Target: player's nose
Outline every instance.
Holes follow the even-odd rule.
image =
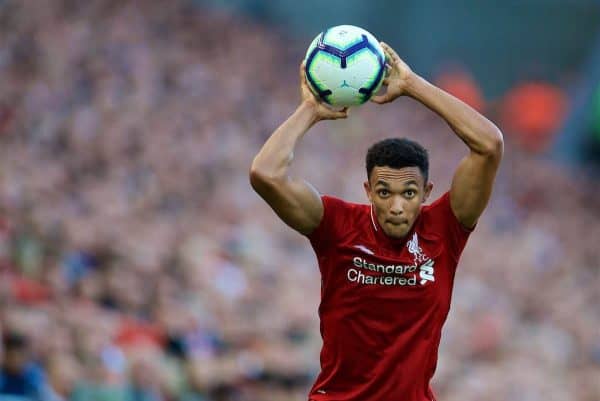
[[[403,207],[402,200],[398,197],[393,197],[391,206],[390,211],[391,214],[397,216],[402,214],[403,212]]]

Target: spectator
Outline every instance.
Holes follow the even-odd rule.
[[[9,331],[3,335],[3,356],[0,374],[0,394],[21,397],[32,400],[41,400],[45,384],[45,379],[42,371],[33,359],[28,339],[19,333]]]
[[[527,151],[538,152],[545,150],[554,134],[561,125],[566,114],[566,97],[560,89],[548,83],[540,82],[526,82],[518,85],[508,92],[505,97],[501,109],[501,124],[508,134],[513,134],[517,142]]]

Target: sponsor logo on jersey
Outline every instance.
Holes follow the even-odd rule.
[[[353,257],[353,267],[349,268],[347,272],[347,278],[349,281],[365,285],[393,285],[408,286],[425,285],[429,282],[435,282],[435,271],[434,267],[435,261],[427,256],[419,245],[416,232],[411,239],[407,243],[408,252],[413,256],[413,263],[409,265],[395,264],[388,264],[374,263],[362,257]],[[355,245],[354,247],[369,255],[374,255],[374,252],[362,245]],[[380,275],[371,275],[371,271]]]

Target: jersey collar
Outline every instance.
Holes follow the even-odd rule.
[[[371,228],[377,243],[379,245],[389,249],[397,250],[401,249],[412,236],[418,223],[419,223],[421,217],[421,213],[418,215],[411,228],[404,237],[400,238],[393,238],[387,235],[383,230],[377,219],[373,209],[373,205],[371,203],[369,206],[369,211],[371,223]]]

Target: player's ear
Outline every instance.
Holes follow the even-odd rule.
[[[423,202],[425,202],[427,200],[431,193],[433,188],[433,184],[430,180],[425,186],[424,191]]]
[[[372,203],[372,199],[371,190],[370,186],[369,181],[365,181],[363,185],[368,199],[370,200],[368,201]]]

